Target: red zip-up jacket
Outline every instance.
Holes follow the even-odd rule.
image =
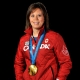
[[[39,49],[36,59],[36,65],[38,69],[37,75],[36,73],[34,76],[29,75],[28,70],[28,69],[31,64],[31,62],[29,50],[29,41],[32,34],[32,28],[28,28],[30,29],[26,29],[25,32],[26,34],[21,37],[19,42],[15,58],[14,63],[15,74],[16,80],[66,80],[68,75],[69,75],[70,71],[72,67],[72,63],[69,52],[63,39],[61,35],[58,33],[54,31],[48,30],[50,31],[47,31],[43,40]],[[45,28],[42,28],[39,33],[37,39],[36,43],[34,40],[35,39],[32,39],[33,49],[34,50],[42,33],[44,29]]]

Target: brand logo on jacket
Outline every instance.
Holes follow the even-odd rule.
[[[23,49],[25,51],[27,51],[29,48],[29,41],[26,41],[24,46]]]
[[[63,45],[62,52],[64,55],[68,56],[69,55],[68,48],[67,50],[66,46]]]
[[[45,43],[43,44],[41,44],[40,49],[50,49],[50,44],[48,44],[49,39],[45,39]],[[25,51],[29,50],[29,41],[25,42],[25,44],[23,48],[24,52]],[[33,44],[32,49],[33,47],[33,50],[37,47]]]
[[[48,43],[49,39],[45,39],[45,43]]]
[[[25,45],[29,45],[29,41],[27,41],[26,40]]]
[[[41,44],[40,49],[49,49],[50,44]]]

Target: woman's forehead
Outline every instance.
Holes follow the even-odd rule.
[[[37,12],[42,13],[43,12],[40,8],[36,8],[32,10],[31,13]]]

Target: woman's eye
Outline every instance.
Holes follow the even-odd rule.
[[[31,15],[31,17],[34,17],[34,15]]]
[[[41,17],[43,15],[40,14],[38,15],[37,16],[37,17]],[[35,15],[31,15],[31,17],[35,17]]]
[[[37,15],[40,17],[41,17],[41,15]]]

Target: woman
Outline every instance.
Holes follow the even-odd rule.
[[[68,50],[64,41],[61,35],[58,33],[49,29],[49,23],[48,14],[46,8],[42,3],[38,2],[35,3],[31,4],[28,9],[26,17],[26,21],[25,32],[24,30],[25,34],[26,35],[23,35],[20,39],[18,47],[15,58],[14,64],[16,80],[66,80],[68,75],[70,74],[70,71],[72,67],[72,63]]]

